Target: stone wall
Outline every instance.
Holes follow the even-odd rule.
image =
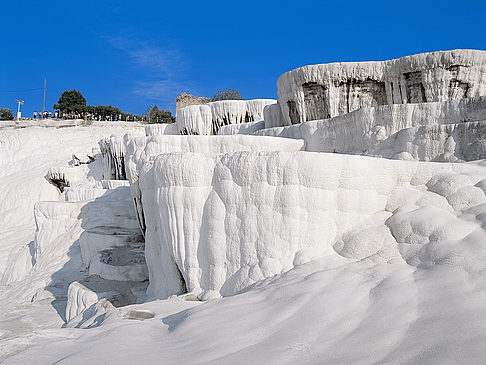
[[[176,112],[181,108],[192,105],[199,105],[208,103],[212,100],[211,99],[204,97],[196,97],[192,95],[182,92],[176,99]]]

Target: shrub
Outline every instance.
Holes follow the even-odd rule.
[[[242,97],[238,90],[232,89],[224,89],[226,90],[221,90],[217,91],[215,95],[213,96],[211,100],[213,101],[230,100],[242,100]]]
[[[0,120],[13,120],[14,118],[13,112],[11,109],[5,108],[0,108]]]
[[[173,117],[171,112],[166,110],[160,110],[156,104],[155,106],[151,107],[148,108],[144,114],[145,119],[149,123],[171,123],[175,122],[175,118]]]

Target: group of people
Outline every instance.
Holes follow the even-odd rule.
[[[87,112],[74,112],[70,113],[63,113],[62,116],[63,119],[81,119],[97,121],[106,120],[110,121],[117,120],[118,120],[118,115],[117,117],[111,115],[105,116],[93,113]],[[121,120],[121,116],[120,114],[120,118],[119,120]]]
[[[43,111],[45,112],[38,111],[40,112],[34,111],[33,114],[33,118],[36,119],[43,119],[52,118],[52,112],[50,111]],[[57,110],[54,114],[56,119],[57,117],[58,119],[58,114]]]
[[[86,112],[80,112],[82,113],[75,112],[70,113],[62,113],[62,119],[82,119],[96,121],[136,121],[136,117],[132,117],[128,115],[123,116],[122,114],[114,115],[102,115],[94,113]]]
[[[61,118],[64,119],[82,119],[96,121],[103,121],[101,120],[110,121],[123,121],[121,120],[130,121],[137,121],[137,117],[128,115],[126,115],[124,119],[122,114],[116,115],[106,115],[106,116],[93,113],[86,112],[78,113],[79,112],[63,113],[61,115],[59,111],[55,111],[54,116],[55,119]],[[52,111],[47,111],[41,112],[33,111],[33,119],[43,119],[52,118]],[[138,119],[143,120],[143,117]]]

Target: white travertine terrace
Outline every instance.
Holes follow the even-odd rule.
[[[265,128],[265,123],[263,120],[256,122],[251,122],[236,124],[231,124],[223,126],[218,130],[218,135],[225,135],[244,134],[248,135]]]
[[[265,128],[279,127],[283,125],[283,120],[281,108],[279,102],[276,102],[278,103],[267,105],[264,109],[264,120]]]
[[[347,113],[360,108],[391,104],[398,104],[443,101],[477,96],[486,95],[486,52],[473,50],[454,50],[419,54],[387,61],[335,63],[305,66],[288,72],[280,76],[277,83],[279,102],[282,112],[282,125],[290,125],[312,120],[324,119]]]
[[[454,217],[461,209],[486,203],[484,192],[473,184],[477,182],[460,174],[461,165],[397,161],[356,156],[305,152],[236,152],[231,154],[217,155],[198,153],[161,154],[156,158],[152,168],[139,170],[141,192],[147,220],[146,241],[146,253],[150,274],[149,293],[161,298],[187,291],[198,294],[203,299],[233,294],[257,281],[282,273],[315,257],[341,252],[343,256],[359,259],[375,254],[386,247],[391,247],[394,254],[400,243],[416,244],[409,231],[426,239],[434,232],[440,232],[441,240],[463,236],[477,228],[476,224],[464,222]],[[407,227],[409,216],[396,208],[411,194],[415,194],[415,201],[422,195],[423,206],[435,206],[437,219],[425,228],[416,226]],[[364,220],[371,220],[377,228],[368,233],[361,232]],[[407,260],[415,257],[413,251],[403,251],[402,256]],[[417,209],[412,202],[409,209]],[[456,229],[447,230],[453,224]]]
[[[146,126],[145,127],[145,132],[146,136],[159,135],[178,135],[179,131],[176,124],[174,123],[166,124],[168,123],[161,123],[159,124],[150,124]]]
[[[107,189],[101,188],[92,188],[72,187],[68,187],[64,189],[64,200],[67,202],[71,202],[88,201],[93,200],[101,196],[107,192]]]
[[[275,104],[277,100],[269,99],[256,99],[252,100],[228,100],[212,102],[202,105],[192,105],[177,110],[176,121],[180,134],[187,135],[203,135],[218,134],[219,129],[223,126],[231,124],[236,124],[262,121],[264,118],[264,108],[268,105]]]
[[[178,128],[179,133],[185,135],[210,135],[212,130],[212,117],[211,108],[206,104],[201,105],[191,105],[177,110],[176,117],[176,124]]]
[[[480,122],[486,121],[486,97],[477,97],[450,101],[410,104],[401,104],[364,108],[329,119],[312,121],[290,126],[263,129],[255,132],[256,135],[273,136],[302,139],[306,142],[305,151],[359,154],[390,158],[404,158],[428,161],[440,161],[473,160],[485,155],[486,151],[480,140],[486,139],[486,131]],[[444,158],[443,153],[449,153],[449,158]]]
[[[139,137],[131,139],[125,139],[127,153],[125,161],[127,177],[130,182],[132,195],[134,199],[138,217],[142,231],[145,231],[147,218],[143,206],[143,200],[140,189],[139,175],[141,171],[150,171],[153,165],[153,160],[157,155],[165,153],[193,152],[208,153],[227,153],[239,151],[296,151],[302,149],[304,142],[301,140],[292,140],[268,137],[236,135],[228,136],[165,136],[159,135],[148,137]]]

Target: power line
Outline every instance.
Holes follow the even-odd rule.
[[[12,90],[0,90],[0,93],[5,93],[18,92],[35,91],[42,90],[45,88],[34,88],[30,89],[26,89]]]
[[[45,105],[46,89],[46,77],[44,80],[44,86],[43,91],[44,89],[43,105],[43,117],[44,115],[45,109]]]

